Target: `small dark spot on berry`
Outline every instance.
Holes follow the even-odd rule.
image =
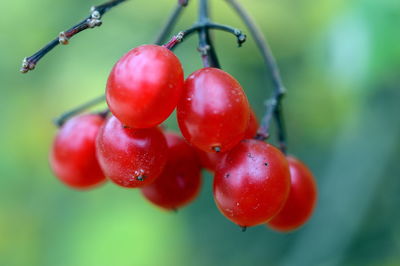
[[[138,176],[135,178],[139,181],[144,181],[145,178],[146,180],[146,176],[142,175]]]
[[[225,174],[225,178],[229,178],[230,177],[230,173],[226,173],[228,174]]]
[[[212,149],[213,151],[217,152],[217,153],[221,151],[221,150],[220,146],[213,146]]]
[[[247,226],[239,226],[241,227],[241,231],[244,232],[247,230]]]
[[[266,162],[263,164],[266,166],[268,166],[268,163]]]

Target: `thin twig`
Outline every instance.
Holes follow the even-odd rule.
[[[64,45],[68,44],[70,39],[75,35],[80,32],[90,28],[94,28],[99,26],[102,24],[101,17],[108,11],[115,6],[127,0],[112,0],[114,1],[107,2],[98,6],[95,6],[90,9],[90,15],[80,22],[69,29],[60,33],[57,38],[56,38],[43,47],[43,48],[31,56],[24,58],[20,72],[25,73],[29,71],[34,69],[41,58],[43,57],[55,47],[59,44],[63,44]]]
[[[185,37],[186,37],[192,34],[192,33],[200,31],[202,28],[219,30],[227,32],[233,34],[237,39],[238,46],[241,47],[242,45],[246,40],[246,35],[240,30],[226,25],[215,23],[208,21],[205,23],[197,23],[190,28],[184,31],[183,32]]]
[[[102,95],[89,101],[69,111],[64,113],[58,117],[59,118],[54,119],[54,123],[57,127],[61,127],[69,118],[78,114],[94,106],[95,105],[102,103],[105,99],[105,95]],[[108,112],[109,111],[105,111],[101,113],[103,113],[107,114]]]
[[[194,33],[196,32],[200,32],[203,28],[220,30],[233,34],[237,38],[237,42],[239,47],[246,41],[246,35],[242,33],[242,31],[238,29],[225,25],[208,22],[209,23],[202,24],[198,24],[198,23],[194,25],[190,28],[186,30],[180,32],[176,35],[171,38],[170,41],[163,45],[165,47],[171,50],[173,50],[177,44],[178,44],[182,41],[184,37],[188,37]]]
[[[281,101],[286,91],[282,81],[278,66],[266,39],[261,31],[251,17],[238,2],[237,0],[225,0],[236,12],[246,25],[254,39],[260,51],[264,61],[269,71],[268,73],[271,77],[274,88],[273,96],[268,102],[266,106],[266,112],[262,120],[258,131],[257,138],[264,140],[269,137],[269,129],[271,120],[273,114],[276,120],[278,132],[278,139],[281,150],[286,153],[286,136],[283,119]]]

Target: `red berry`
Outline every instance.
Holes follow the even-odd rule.
[[[289,165],[291,177],[291,189],[287,200],[283,208],[273,219],[269,221],[267,225],[273,229],[284,232],[292,231],[300,227],[310,218],[315,206],[317,198],[317,188],[315,180],[310,170],[300,161],[294,157],[288,156],[287,158]]]
[[[164,47],[155,45],[144,45],[133,49],[123,56],[115,65],[110,74],[108,79],[106,93],[108,105],[111,111],[123,124],[133,128],[147,128],[156,126],[165,120],[172,112],[176,106],[180,97],[183,87],[184,80],[183,71],[180,61],[171,51]]]
[[[209,152],[227,151],[237,144],[244,136],[248,126],[250,114],[250,110],[247,98],[239,83],[229,74],[219,69],[213,68],[203,68],[191,74],[187,79],[185,83],[185,90],[177,107],[177,114],[179,126],[182,133],[186,140],[196,147],[204,151]]]
[[[197,149],[198,156],[200,159],[202,167],[203,167],[211,171],[215,171],[217,165],[222,159],[225,154],[226,153],[220,153],[206,152]],[[248,127],[246,131],[244,139],[250,139],[256,136],[257,131],[259,126],[256,116],[253,110],[250,110],[250,118]]]
[[[249,122],[245,135],[244,139],[250,139],[255,137],[257,133],[259,126],[259,124],[256,116],[253,110],[251,108],[250,111],[250,117]]]
[[[88,189],[105,181],[105,177],[100,167],[96,158],[95,144],[95,140],[99,130],[104,121],[101,116],[92,114],[87,114],[74,117],[69,120],[62,126],[55,139],[53,145],[49,158],[51,167],[54,173],[64,184],[77,189]]]
[[[210,171],[215,171],[217,165],[222,159],[222,157],[227,153],[223,153],[219,152],[219,153],[206,152],[196,149],[202,167],[205,168]]]
[[[139,187],[150,184],[159,176],[162,171],[167,160],[167,145],[163,134],[157,127],[145,129],[135,129],[124,127],[121,122],[112,115],[106,122],[100,131],[97,140],[96,146],[98,159],[101,167],[106,176],[111,179],[114,183],[124,187]]]
[[[186,143],[181,137],[174,133],[168,133],[165,134],[168,146],[168,158],[167,163],[161,175],[151,184],[142,188],[141,190],[144,196],[150,201],[156,205],[169,210],[176,209],[185,205],[192,201],[198,194],[201,184],[201,168],[196,154],[193,148]]]
[[[231,150],[226,155],[219,164],[215,174],[214,185],[213,190],[216,203],[220,211],[229,219],[233,222],[243,227],[256,225],[265,223],[280,211],[288,196],[290,187],[290,175],[287,161],[285,157],[278,149],[271,145],[258,140],[244,140]]]

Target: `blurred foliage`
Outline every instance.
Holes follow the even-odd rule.
[[[56,130],[50,121],[64,111],[103,93],[109,71],[119,57],[133,47],[151,42],[176,1],[154,1],[132,0],[106,14],[103,27],[87,31],[75,37],[67,47],[58,47],[41,61],[34,72],[22,76],[18,71],[22,58],[32,53],[57,34],[87,15],[88,7],[99,3],[94,1],[15,0],[2,2],[2,15],[0,19],[0,126],[0,265],[78,266],[129,265],[400,265],[400,163],[400,118],[400,5],[398,0],[358,0],[290,1],[241,0],[268,38],[279,63],[288,92],[284,104],[289,140],[289,150],[308,164],[317,177],[320,191],[320,199],[314,218],[300,230],[286,235],[273,232],[260,225],[244,233],[220,214],[214,204],[211,192],[212,177],[204,171],[204,185],[200,197],[191,205],[174,214],[161,211],[145,201],[137,190],[122,189],[112,184],[87,192],[73,191],[60,184],[50,172],[47,161],[48,151]],[[217,31],[214,35],[222,66],[242,83],[258,115],[263,114],[263,102],[271,93],[270,81],[264,76],[265,67],[251,37],[243,48],[238,49],[232,36]],[[200,67],[196,37],[190,37],[176,51],[185,68],[186,75]],[[223,1],[214,0],[212,13],[216,21],[245,29],[243,25]],[[186,28],[194,21],[197,13],[197,1],[193,0],[174,31]],[[173,116],[168,122],[168,127],[177,129]]]

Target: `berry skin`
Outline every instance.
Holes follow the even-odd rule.
[[[223,156],[227,153],[223,153],[219,152],[219,153],[206,152],[197,149],[196,151],[200,160],[201,164],[202,167],[212,172],[214,172],[216,168],[218,163],[222,160]]]
[[[287,232],[298,229],[300,227],[310,218],[315,206],[317,198],[317,188],[315,180],[310,170],[300,161],[294,157],[288,156],[287,158],[289,165],[291,177],[291,189],[287,200],[282,210],[271,220],[266,224],[272,229],[283,232]]]
[[[54,141],[50,154],[49,159],[51,167],[55,175],[65,184],[76,189],[88,189],[102,183],[106,180],[97,160],[95,148],[95,142],[98,132],[104,121],[103,116],[92,114],[87,114],[74,117],[67,121],[60,129]]]
[[[218,208],[228,219],[242,227],[253,226],[265,223],[278,213],[283,206],[288,196],[290,188],[290,175],[287,161],[285,157],[278,149],[271,145],[258,140],[244,140],[231,150],[226,155],[218,165],[215,175],[213,190],[214,194],[214,198]]]
[[[250,139],[255,137],[257,133],[258,127],[259,129],[259,124],[256,116],[253,110],[251,108],[250,110],[250,115],[249,122],[245,135],[244,139]]]
[[[140,189],[145,197],[154,204],[168,210],[174,210],[187,204],[194,200],[200,190],[201,182],[201,171],[200,164],[194,149],[185,142],[183,138],[174,133],[167,132],[165,135],[168,146],[168,158],[167,163],[161,175],[151,184]]]
[[[243,139],[248,126],[250,114],[250,109],[247,98],[240,84],[229,74],[219,69],[213,68],[203,68],[191,74],[187,79],[185,83],[185,89],[177,108],[177,116],[180,129],[186,140],[194,146],[206,152],[224,152],[232,148]]]
[[[206,152],[197,149],[198,156],[200,159],[202,167],[206,168],[208,170],[213,172],[216,170],[217,164],[221,161],[222,161],[223,156],[227,153],[218,153]],[[246,131],[244,139],[250,139],[256,136],[257,131],[259,126],[256,116],[253,110],[251,110],[250,114],[250,118],[248,127]]]
[[[111,72],[108,79],[106,91],[106,96],[108,105],[111,111],[123,124],[133,128],[148,128],[153,127],[163,122],[172,112],[176,106],[183,90],[184,78],[183,70],[180,61],[171,51],[164,47],[155,45],[144,45],[133,49],[126,54],[116,63]]]
[[[112,116],[106,122],[99,133],[96,144],[97,156],[101,167],[105,175],[118,185],[131,188],[144,186],[153,182],[161,173],[167,160],[167,145],[163,134],[157,127],[145,129],[135,129],[124,127],[118,119]]]

